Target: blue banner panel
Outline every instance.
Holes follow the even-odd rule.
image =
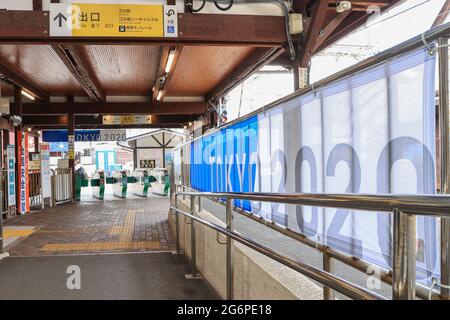
[[[64,129],[60,130],[47,130],[42,133],[44,142],[68,142],[68,131]],[[75,141],[99,141],[100,133],[100,129],[94,130],[75,130]]]
[[[49,142],[49,146],[50,152],[68,152],[68,143],[66,142]]]

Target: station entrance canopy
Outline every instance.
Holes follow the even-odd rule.
[[[386,9],[399,2],[395,0],[371,1],[352,1],[352,9],[338,13],[336,0],[312,0],[292,1],[293,5],[278,1],[250,4],[236,1],[232,9],[224,12],[217,10],[210,1],[199,13],[190,13],[190,8],[199,6],[197,2],[167,0],[166,4],[133,5],[99,0],[95,5],[86,1],[29,1],[21,6],[13,1],[2,1],[0,13],[0,61],[1,95],[10,101],[10,113],[21,117],[23,125],[38,128],[67,128],[71,114],[76,128],[104,127],[180,127],[200,118],[205,125],[214,123],[214,110],[209,103],[213,103],[259,68],[270,63],[296,69],[308,66],[311,55],[325,48],[364,23],[375,13]],[[105,123],[100,115],[151,115],[151,122],[142,124]]]

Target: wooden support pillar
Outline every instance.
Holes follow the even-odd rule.
[[[68,122],[68,156],[69,168],[72,175],[72,201],[74,202],[76,197],[75,196],[76,179],[75,172],[75,145],[74,147],[75,139],[75,116],[73,112],[73,105],[74,101],[73,97],[69,97],[67,101],[69,105]]]
[[[34,151],[35,153],[39,153],[39,137],[36,135],[34,138]]]
[[[41,11],[42,9],[42,0],[33,0],[33,10],[36,11]]]
[[[300,67],[298,60],[294,61],[292,65],[293,69],[294,85],[294,91],[301,89],[302,89],[310,84],[310,76],[309,78],[310,69],[309,67],[305,68]]]

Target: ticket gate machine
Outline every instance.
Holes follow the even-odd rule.
[[[162,196],[167,196],[170,186],[169,174],[166,168],[154,168],[150,173],[150,174],[153,178],[154,181],[150,181],[152,182],[151,187],[151,192],[154,194]]]
[[[146,169],[137,169],[131,173],[131,175],[134,179],[135,182],[132,185],[132,190],[133,194],[139,196],[143,197],[147,197],[150,184],[150,178]]]
[[[126,170],[117,170],[112,173],[113,181],[114,181],[112,185],[113,189],[113,195],[120,198],[126,198],[127,190],[128,179]]]
[[[91,181],[92,193],[93,197],[97,199],[102,200],[104,199],[105,183],[106,183],[105,178],[104,171],[102,170],[97,170],[93,175]]]

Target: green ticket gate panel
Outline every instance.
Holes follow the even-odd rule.
[[[150,181],[149,176],[147,170],[139,169],[137,170],[136,170],[131,173],[132,177],[129,177],[128,183],[132,183],[132,193],[135,195],[142,197],[147,197],[150,184]]]
[[[126,198],[127,193],[127,189],[128,179],[127,174],[125,170],[122,170],[118,171],[114,171],[113,174],[114,181],[113,186],[113,195],[117,197],[124,198]]]
[[[89,180],[84,179],[84,176],[81,174],[76,174],[75,193],[75,199],[76,201],[80,201],[81,197],[81,188],[84,187],[88,187],[89,185]]]
[[[105,183],[104,171],[98,171],[96,172],[95,172],[92,179],[91,180],[92,193],[93,197],[102,200],[104,199]]]

